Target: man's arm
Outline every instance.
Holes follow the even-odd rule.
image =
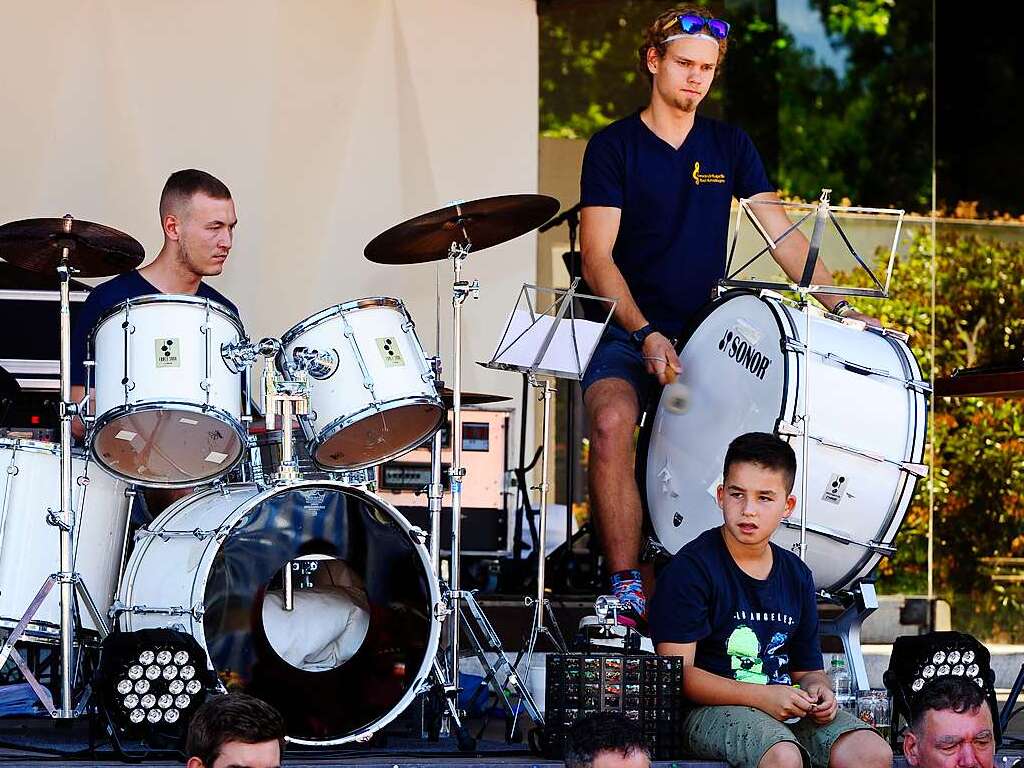
[[[795,282],[801,279],[808,254],[809,242],[802,232],[796,230],[779,243],[772,256],[789,278]],[[778,205],[779,199],[775,192],[762,192],[749,199],[755,203],[759,202],[776,203],[765,205],[752,205],[751,209],[761,225],[774,241],[793,225],[785,213],[785,207]],[[818,259],[815,266],[812,282],[816,285],[835,285],[832,276],[822,260]],[[830,312],[844,297],[840,295],[824,294],[813,294]],[[881,325],[877,319],[852,310],[844,316],[876,326]]]
[[[684,695],[695,704],[714,706],[748,706],[756,708],[781,721],[794,717],[802,717],[815,710],[815,704],[811,696],[801,688],[779,685],[762,685],[731,680],[693,666],[696,643],[672,643],[662,642],[657,645],[657,654],[665,656],[681,656],[684,664],[683,685]]]
[[[617,299],[614,320],[629,333],[646,326],[648,322],[637,305],[625,280],[612,258],[613,247],[617,236],[621,219],[621,210],[617,207],[589,206],[581,209],[580,239],[583,277],[597,295]],[[644,342],[643,351],[649,373],[656,374],[661,384],[667,384],[670,377],[665,374],[666,362],[678,373],[681,369],[674,347],[666,337],[656,332],[649,335]]]

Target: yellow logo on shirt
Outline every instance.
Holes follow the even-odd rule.
[[[692,176],[696,185],[703,183],[725,184],[726,180],[725,174],[719,173],[702,173],[699,161],[695,161]]]

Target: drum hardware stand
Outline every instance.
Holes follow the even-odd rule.
[[[863,623],[879,606],[873,582],[860,581],[851,588],[836,595],[823,591],[818,594],[827,602],[843,606],[842,613],[830,619],[820,619],[819,624],[819,636],[828,636],[840,638],[857,691],[868,691],[871,687],[864,660],[861,642],[861,631]]]
[[[0,649],[0,668],[10,657],[14,660],[39,700],[54,719],[71,719],[81,714],[88,701],[88,693],[82,696],[77,708],[72,705],[72,674],[75,630],[73,616],[76,596],[83,602],[96,624],[101,639],[105,639],[109,629],[80,574],[74,570],[74,538],[76,518],[72,503],[71,421],[79,412],[78,404],[70,400],[70,296],[69,285],[72,270],[69,261],[77,242],[70,236],[74,218],[69,214],[63,218],[63,231],[66,237],[60,240],[61,256],[57,271],[60,287],[60,462],[60,507],[58,511],[48,510],[47,523],[58,528],[60,569],[45,580],[27,609]],[[44,600],[55,585],[59,585],[60,615],[60,707],[55,706],[49,693],[33,675],[14,646],[21,637]]]
[[[302,476],[298,469],[294,456],[294,438],[292,428],[292,417],[309,413],[309,393],[308,376],[305,359],[297,356],[295,365],[285,364],[288,378],[278,374],[274,366],[270,364],[268,355],[268,361],[264,367],[264,387],[265,419],[268,431],[275,429],[279,408],[280,413],[282,436],[282,454],[281,463],[277,473],[273,477],[273,483],[280,485],[295,483],[302,480]]]

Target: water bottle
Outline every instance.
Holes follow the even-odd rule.
[[[832,659],[829,675],[830,680],[839,708],[854,713],[856,706],[856,701],[852,684],[852,679],[846,668],[845,659],[840,656]]]

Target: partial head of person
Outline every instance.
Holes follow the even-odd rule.
[[[946,676],[929,683],[913,701],[910,727],[904,735],[904,753],[910,765],[926,768],[993,768],[996,743],[992,713],[984,690],[970,679],[956,676]]]
[[[570,730],[565,743],[565,764],[567,768],[650,768],[650,755],[638,724],[618,713],[610,712],[600,712],[585,717],[576,722]]]
[[[190,724],[186,744],[187,768],[279,768],[284,745],[285,725],[282,717],[275,708],[259,699],[239,692],[211,697],[197,710]]]
[[[730,443],[724,460],[723,481],[717,492],[718,503],[723,512],[726,534],[740,544],[759,545],[767,541],[774,533],[783,520],[791,515],[797,500],[792,492],[797,468],[795,453],[789,444],[773,434],[753,432],[739,436]]]
[[[709,90],[727,51],[730,26],[728,22],[709,14],[708,9],[693,5],[683,5],[668,10],[659,15],[645,31],[642,45],[638,48],[639,68],[652,85],[652,99],[684,112],[694,112]]]
[[[201,278],[220,274],[233,244],[233,234],[237,219],[231,193],[225,184],[207,172],[193,169],[185,169],[171,174],[162,191],[159,208],[164,235],[164,250],[172,253],[182,268]]]

